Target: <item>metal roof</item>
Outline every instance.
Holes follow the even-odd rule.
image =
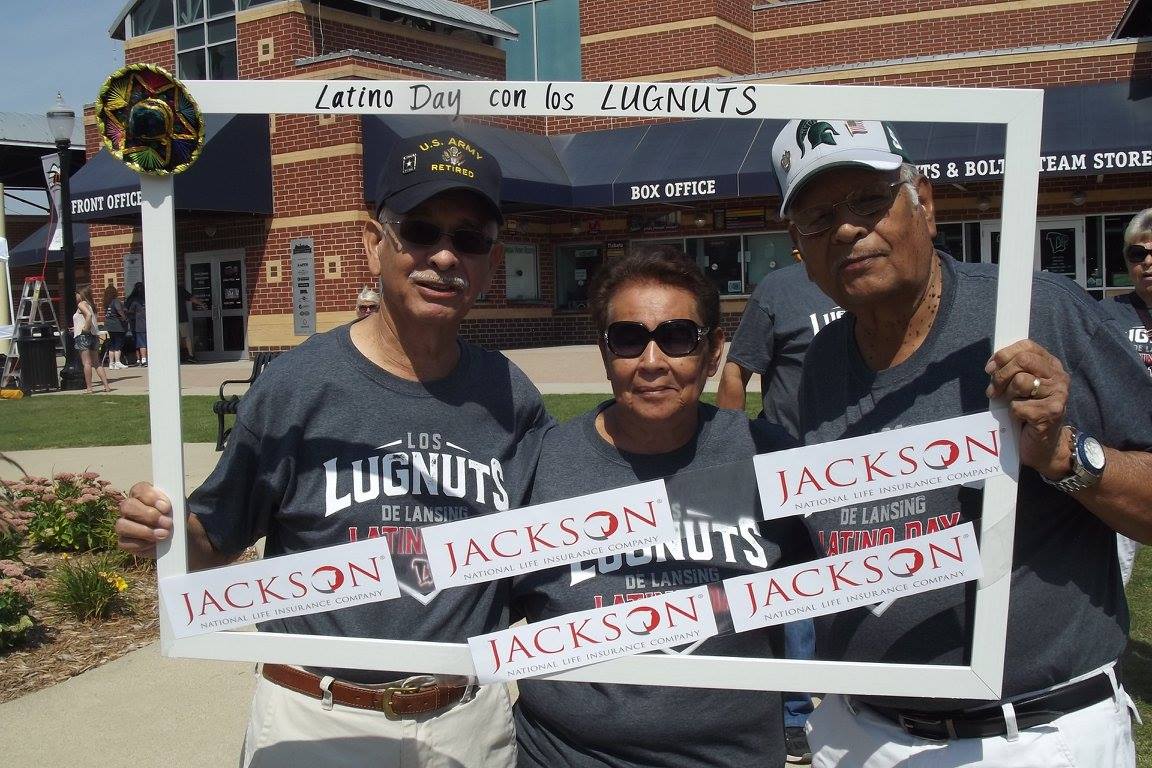
[[[46,115],[9,112],[0,112],[0,144],[12,146],[24,146],[43,147],[50,150],[55,149],[55,143],[49,130]],[[82,114],[78,114],[73,134],[71,147],[75,149],[84,149],[84,132]]]
[[[450,0],[349,0],[367,6],[402,14],[505,39],[517,39],[520,33],[514,28],[490,13]],[[141,0],[128,0],[120,11],[107,32],[112,39],[125,40],[125,20],[130,12]]]

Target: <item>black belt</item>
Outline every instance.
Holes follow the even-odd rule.
[[[896,724],[909,734],[922,738],[936,740],[983,738],[1006,735],[1007,727],[1000,704],[958,711],[918,712],[866,704],[864,705]],[[1114,688],[1108,675],[1103,673],[1078,682],[1028,698],[1012,702],[1018,730],[1022,730],[1049,723],[1066,714],[1089,706],[1114,696]]]

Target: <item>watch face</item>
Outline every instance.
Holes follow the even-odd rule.
[[[1098,472],[1103,469],[1105,462],[1105,457],[1103,449],[1099,442],[1095,438],[1086,437],[1081,444],[1084,464],[1091,470]]]

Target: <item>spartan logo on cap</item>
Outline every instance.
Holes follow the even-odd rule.
[[[416,169],[416,153],[406,155],[402,157],[402,168],[401,170],[402,174],[408,174],[414,172]]]
[[[891,127],[886,123],[882,123],[883,128],[887,137],[891,149],[898,154],[904,155],[904,149],[898,139]]]
[[[780,159],[780,166],[786,173],[790,171],[791,163],[791,158],[790,151],[785,151],[782,155]]]
[[[827,121],[801,120],[797,126],[796,143],[800,150],[802,159],[805,153],[805,141],[807,141],[811,149],[815,150],[819,145],[824,144],[835,146],[838,142],[832,137],[841,135]]]
[[[458,146],[452,145],[442,155],[444,161],[454,166],[462,165],[466,159],[464,154]]]

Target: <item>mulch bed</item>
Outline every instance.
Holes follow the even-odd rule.
[[[42,593],[49,585],[48,575],[62,559],[61,554],[25,550],[20,559],[35,580],[33,604],[30,614],[36,624],[21,645],[0,653],[0,703],[12,700],[70,678],[156,641],[159,635],[155,568],[149,563],[142,563],[121,569],[130,587],[123,593],[128,606],[127,613],[104,620],[80,621],[58,610]],[[85,555],[69,555],[73,558],[81,558]]]

